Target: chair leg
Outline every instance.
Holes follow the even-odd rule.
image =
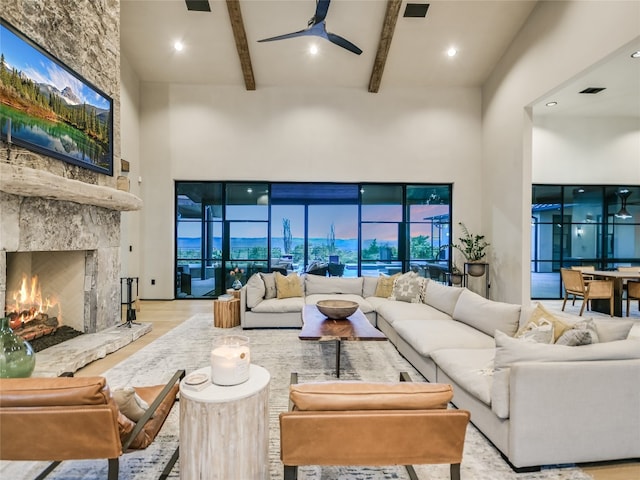
[[[42,480],[48,476],[61,462],[60,461],[56,461],[56,462],[51,463],[48,467],[35,478],[35,480]]]
[[[585,297],[583,300],[583,302],[580,311],[579,316],[582,316],[585,306],[588,305],[589,300],[588,297]]]
[[[610,298],[610,316],[613,317],[614,317],[614,303],[613,294]]]
[[[118,480],[119,472],[119,460],[118,458],[114,458],[112,459],[108,459],[108,480]]]
[[[562,305],[562,309],[560,310],[564,311],[565,310],[565,306],[568,298],[568,295],[565,291],[564,300]]]
[[[631,305],[629,296],[627,296],[626,303],[626,316],[629,317],[630,305]],[[639,304],[640,306],[640,302],[639,300]]]
[[[175,464],[179,457],[179,446],[174,452],[171,458],[166,465],[162,473],[159,478],[159,480],[166,480],[170,474]]]
[[[460,480],[460,467],[462,466],[459,463],[455,464],[451,464],[450,467],[450,472],[451,480]]]
[[[414,468],[412,465],[406,465],[405,467],[408,473],[410,480],[419,480]]]
[[[298,467],[296,466],[289,466],[285,465],[284,468],[284,480],[297,480],[297,471]]]

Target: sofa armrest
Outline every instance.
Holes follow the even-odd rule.
[[[247,306],[247,285],[245,284],[240,290],[240,324],[242,328],[245,328],[245,321]]]
[[[605,460],[615,458],[636,458],[640,456],[640,360],[622,360],[614,361],[548,362],[524,362],[512,366],[510,377],[510,416],[509,459],[516,466],[565,463],[569,457],[572,462]]]

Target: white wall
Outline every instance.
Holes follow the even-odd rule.
[[[483,87],[483,169],[484,173],[482,222],[485,233],[492,243],[492,297],[511,302],[524,302],[530,298],[529,264],[530,256],[530,206],[532,175],[532,119],[528,107],[536,100],[634,39],[640,31],[640,2],[612,1],[555,1],[538,3],[523,28]],[[626,178],[624,171],[609,178]],[[590,182],[599,183],[599,178],[592,178]]]
[[[140,140],[140,115],[139,111],[140,83],[138,77],[125,57],[121,55],[121,158],[129,162],[130,166],[130,173],[123,172],[122,175],[128,177],[130,181],[130,192],[141,198],[138,180],[141,171]],[[140,275],[141,256],[140,221],[141,217],[144,213],[144,206],[142,211],[126,212],[121,213],[121,249],[120,253],[121,265],[121,277],[136,277]]]
[[[480,90],[476,89],[449,88],[422,90],[386,90],[377,94],[348,89],[297,89],[261,88],[249,93],[242,88],[142,83],[141,88],[141,133],[142,183],[141,194],[145,204],[142,217],[142,250],[141,286],[143,298],[174,298],[174,180],[232,180],[370,182],[454,182],[454,216],[468,222],[469,227],[475,227],[480,215],[481,159]]]
[[[640,184],[640,118],[626,117],[622,118],[608,117],[593,118],[541,116],[534,118],[532,162],[532,183],[571,184],[587,183],[610,184]]]

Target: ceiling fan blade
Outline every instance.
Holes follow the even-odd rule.
[[[330,0],[317,0],[315,15],[312,19],[314,24],[320,23],[325,20],[327,13],[329,8]]]
[[[258,42],[265,42],[281,40],[285,39],[298,37],[303,36],[312,35],[311,29],[306,29],[299,31],[290,33],[276,36],[258,40]]]
[[[340,36],[329,32],[327,32],[327,39],[333,43],[346,49],[358,55],[362,54],[362,50],[351,42]]]

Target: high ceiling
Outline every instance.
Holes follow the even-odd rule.
[[[327,30],[346,38],[364,51],[358,56],[319,37],[305,37],[258,44],[259,39],[304,29],[315,12],[315,0],[234,0],[229,1],[239,5],[257,89],[274,86],[281,87],[332,86],[362,89],[368,88],[381,36],[388,0],[331,0],[326,20]],[[426,18],[403,18],[407,1],[398,1],[400,7],[380,87],[447,86],[478,86],[482,84],[523,24],[536,2],[532,1],[431,1]],[[230,85],[245,85],[226,0],[209,0],[211,12],[188,11],[184,0],[123,0],[121,4],[121,39],[123,51],[142,81]],[[319,52],[315,57],[307,52],[311,42],[317,44]],[[172,46],[177,39],[184,43],[184,51],[176,52]],[[459,54],[451,59],[445,52],[452,47],[458,48]]]
[[[249,90],[273,87],[342,87],[374,92],[388,88],[435,87],[476,87],[483,84],[536,5],[536,0],[432,0],[425,18],[405,18],[407,0],[331,0],[326,18],[327,30],[346,38],[364,51],[361,55],[356,55],[324,39],[310,36],[260,43],[260,39],[305,29],[316,8],[315,0],[207,0],[211,11],[188,11],[186,0],[121,0],[121,45],[123,53],[142,81],[240,86]],[[534,107],[534,114],[607,114],[640,116],[640,59],[630,62],[629,52],[621,51],[619,55],[589,72],[590,76],[573,79],[540,103],[555,100],[560,104],[553,110]],[[576,89],[582,85],[608,87],[604,92],[595,96],[576,95]],[[319,50],[316,56],[309,54],[310,43],[316,44]],[[177,40],[185,45],[180,53],[173,48]],[[452,46],[459,52],[451,58],[446,53]],[[426,4],[424,0],[410,0],[410,3]]]

